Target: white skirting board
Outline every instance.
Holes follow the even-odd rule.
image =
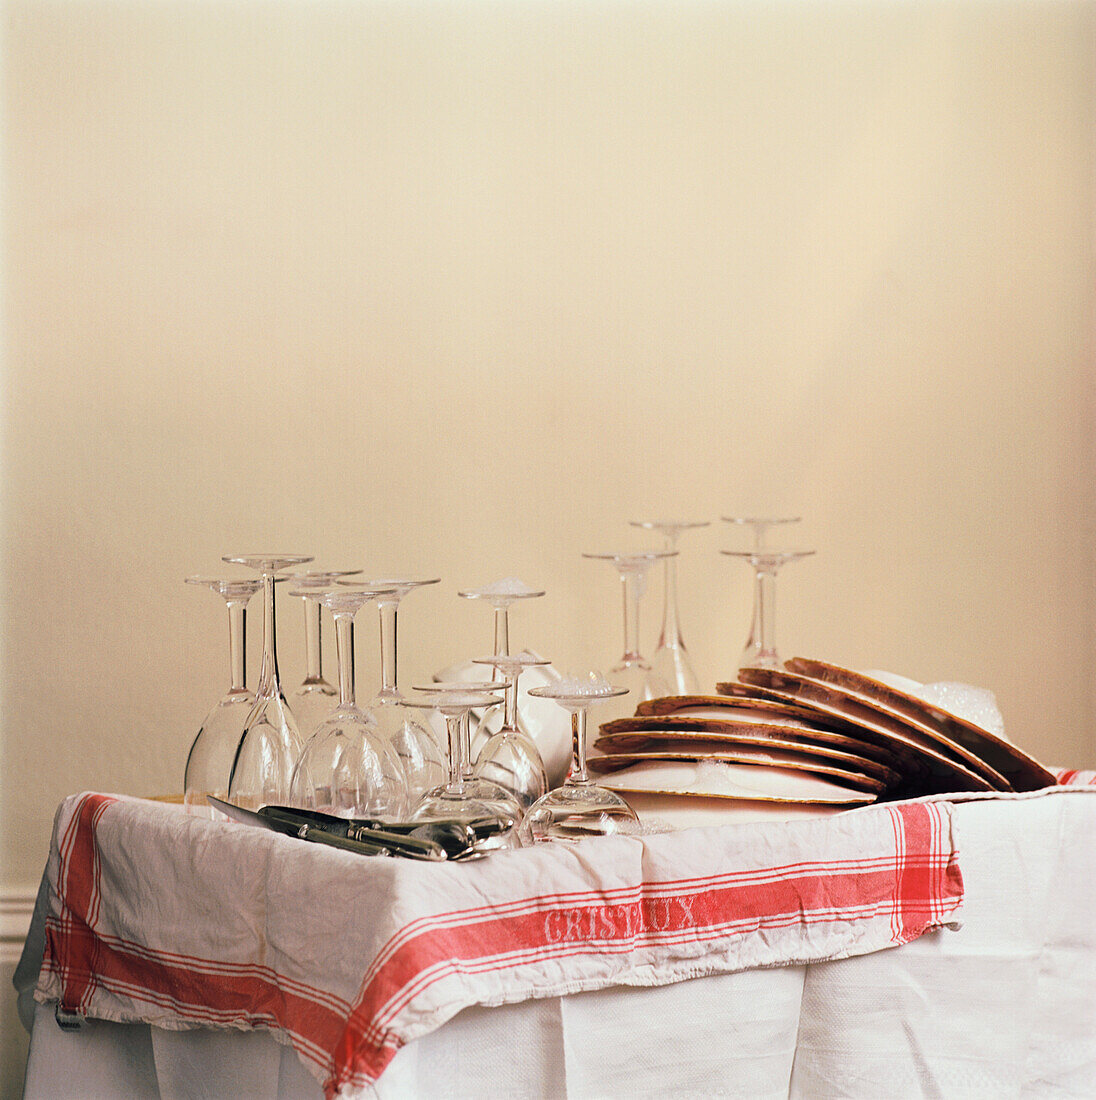
[[[0,894],[0,962],[13,965],[18,961],[30,923],[38,887],[25,886],[5,889]]]

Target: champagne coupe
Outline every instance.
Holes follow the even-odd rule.
[[[664,586],[663,619],[658,643],[651,662],[654,671],[666,681],[677,695],[699,695],[699,682],[691,663],[680,631],[677,590],[677,558],[672,556],[664,559]],[[664,549],[671,551],[677,550],[678,541],[683,531],[710,526],[710,521],[632,521],[632,526],[657,531],[664,537]]]
[[[530,807],[520,828],[519,836],[523,844],[568,840],[572,841],[594,836],[637,833],[640,827],[638,817],[625,800],[615,793],[591,782],[586,767],[587,709],[624,694],[627,689],[614,686],[592,672],[587,678],[564,678],[552,686],[530,689],[534,695],[553,700],[571,714],[573,760],[570,774],[563,786],[550,791]]]
[[[774,591],[777,572],[785,564],[811,555],[816,552],[812,550],[778,550],[756,549],[748,551],[722,550],[724,555],[746,559],[755,570],[755,590],[753,623],[748,641],[739,661],[739,668],[751,667],[772,668],[781,667],[774,640]]]
[[[322,640],[321,605],[318,600],[302,598],[304,612],[306,673],[303,683],[289,696],[289,704],[296,718],[302,739],[306,741],[318,724],[331,713],[337,703],[338,695],[336,688],[324,678],[322,670]],[[287,574],[285,578],[301,591],[329,588],[341,578],[360,574],[362,569],[337,571],[306,571]]]
[[[513,794],[495,782],[474,775],[470,746],[470,717],[473,711],[467,710],[461,715],[458,733],[459,765],[465,792],[469,797],[496,805],[498,809],[516,820],[520,820],[524,810]],[[413,689],[424,695],[472,692],[496,695],[505,691],[508,685],[506,680],[485,681],[446,681],[417,686]],[[441,713],[435,710],[430,713]]]
[[[293,566],[313,561],[311,556],[276,554],[225,556],[222,560],[231,564],[241,564],[260,573],[264,599],[263,646],[258,685],[232,765],[229,786],[229,801],[246,808],[257,809],[264,804],[285,802],[293,767],[301,748],[298,726],[281,688],[276,655],[275,585],[278,574]]]
[[[390,743],[400,758],[407,777],[409,805],[413,807],[425,794],[445,781],[446,767],[441,751],[432,732],[402,705],[404,698],[398,687],[397,660],[397,617],[401,600],[414,589],[439,583],[440,579],[383,578],[368,580],[368,585],[389,590],[377,596],[380,622],[381,666],[381,688],[369,705],[382,737]]]
[[[232,763],[254,700],[254,695],[246,686],[246,608],[250,599],[260,588],[262,582],[257,579],[229,580],[192,576],[186,578],[186,583],[206,586],[224,598],[229,616],[230,685],[228,691],[207,714],[189,751],[184,772],[184,801],[188,813],[200,816],[221,817],[206,801],[210,794],[223,800],[227,798]]]
[[[489,693],[470,691],[462,684],[451,690],[438,692],[423,700],[404,700],[402,705],[409,707],[437,709],[445,716],[448,745],[448,780],[444,786],[429,793],[414,811],[410,820],[422,822],[455,820],[467,824],[475,822],[493,821],[503,826],[491,843],[493,847],[514,846],[516,842],[514,831],[518,818],[504,811],[498,803],[473,797],[466,786],[460,764],[460,724],[471,709],[493,705],[499,701],[497,696]]]
[[[392,591],[363,586],[355,589],[342,588],[307,594],[329,608],[335,623],[340,701],[334,712],[321,722],[307,742],[293,770],[290,797],[292,805],[345,817],[369,817],[384,820],[399,820],[407,811],[407,784],[403,767],[393,747],[381,736],[373,715],[356,706],[354,672],[354,616],[363,605]]]
[[[519,726],[517,712],[518,682],[523,669],[547,665],[549,661],[526,654],[494,656],[474,659],[474,664],[492,665],[507,679],[503,727],[486,741],[476,760],[473,775],[494,782],[511,793],[525,810],[548,790],[547,777],[541,756],[534,742]]]
[[[584,558],[608,561],[616,567],[622,585],[623,599],[624,652],[619,663],[610,670],[613,677],[637,702],[670,695],[673,689],[653,668],[639,650],[639,608],[650,568],[656,561],[675,556],[676,550],[650,551],[611,553],[583,553]],[[632,707],[612,708],[612,718],[632,714]]]

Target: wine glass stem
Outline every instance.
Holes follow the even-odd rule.
[[[340,700],[340,708],[355,707],[354,670],[354,631],[353,627],[354,617],[352,612],[342,611],[334,611],[333,615],[335,624]]]
[[[381,676],[382,684],[379,698],[398,700],[400,697],[397,685],[397,614],[399,601],[381,600],[379,604],[381,665]]]
[[[774,643],[775,587],[776,570],[771,568],[761,567],[756,569],[755,586],[755,610],[756,636],[759,646],[759,656],[775,656]]]
[[[459,764],[462,776],[470,778],[473,773],[471,754],[470,712],[465,712],[461,717],[459,731],[458,745],[459,749]]]
[[[321,606],[318,600],[304,599],[306,659],[306,676],[305,683],[319,683],[322,679],[322,643]]]
[[[662,628],[658,644],[659,648],[680,648],[682,644],[678,618],[678,607],[676,577],[676,557],[667,557],[664,561],[664,603]],[[666,541],[666,549],[671,550],[675,549],[675,540],[668,537]]]
[[[504,698],[504,727],[508,730],[517,730],[517,716],[518,682],[520,674],[520,669],[507,674],[507,685]]]
[[[445,714],[448,746],[448,764],[449,772],[448,789],[454,793],[462,793],[464,789],[464,773],[462,763],[461,743],[462,739],[462,723],[467,717],[467,711],[462,715]]]
[[[276,654],[275,601],[275,578],[273,573],[263,573],[264,616],[263,621],[263,649],[256,695],[257,699],[273,697],[277,691],[279,681]]]
[[[229,628],[230,678],[231,682],[229,694],[241,694],[246,692],[246,601],[228,600]]]
[[[508,605],[494,607],[494,654],[509,656],[508,624]]]
[[[626,662],[639,660],[639,623],[640,575],[631,571],[621,573],[623,601],[624,651],[622,660]]]
[[[571,719],[572,735],[572,762],[570,775],[568,781],[571,785],[580,784],[585,784],[589,782],[586,763],[587,713],[585,709],[572,711]]]

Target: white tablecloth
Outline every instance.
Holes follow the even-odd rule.
[[[649,989],[615,987],[491,1008],[468,1007],[443,1027],[402,1047],[374,1087],[379,1097],[686,1097],[715,1095],[749,1097],[1096,1096],[1096,846],[1096,791],[1066,788],[1032,796],[959,802],[953,810],[966,893],[960,930],[928,932],[908,945],[833,961],[717,974]],[[49,1005],[37,1007],[27,1071],[27,1097],[320,1097],[320,1088],[293,1053],[264,1032],[175,1031],[90,1020],[74,1033],[60,1030]]]

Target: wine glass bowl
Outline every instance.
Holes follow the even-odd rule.
[[[534,742],[519,726],[517,704],[519,679],[523,669],[548,665],[549,661],[527,654],[496,654],[489,657],[473,659],[474,664],[492,666],[506,678],[504,721],[502,727],[485,742],[476,759],[473,773],[476,777],[493,782],[508,791],[524,809],[529,806],[548,790],[548,781],[542,758]]]

